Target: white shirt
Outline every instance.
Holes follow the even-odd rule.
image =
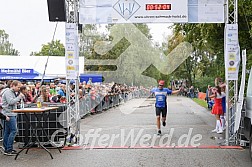
[[[220,93],[222,94],[217,93],[217,97],[215,98],[220,99],[226,96],[227,95],[223,92]]]

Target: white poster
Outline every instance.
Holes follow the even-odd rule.
[[[74,23],[66,23],[65,26],[66,43],[65,48],[66,72],[66,79],[77,79],[79,75],[79,66],[78,47],[78,38],[77,25]]]
[[[188,22],[188,0],[129,0],[80,0],[80,24],[100,24],[104,23],[108,24],[117,23],[183,23]]]
[[[226,80],[238,80],[238,76],[240,61],[240,50],[238,38],[238,25],[236,24],[227,24],[225,28],[225,66]]]
[[[197,4],[224,4],[226,0],[195,0],[199,3]],[[188,0],[191,1],[196,1],[194,0]]]
[[[246,63],[247,59],[246,54],[246,50],[243,50],[242,53],[242,74],[240,86],[238,100],[236,104],[236,112],[235,121],[234,132],[236,133],[238,130],[240,126],[241,116],[242,108],[244,100],[245,81],[246,79]]]
[[[191,23],[224,23],[224,16],[225,0],[189,0],[188,3],[188,13],[189,11],[188,22]]]

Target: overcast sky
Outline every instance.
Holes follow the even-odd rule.
[[[14,48],[18,50],[21,56],[29,56],[32,51],[39,52],[43,44],[46,44],[52,40],[56,22],[49,22],[48,15],[47,0],[0,0],[0,29],[5,30],[6,33],[9,34],[9,41],[13,44]],[[163,41],[163,34],[170,34],[171,32],[167,28],[169,24],[149,24],[153,36],[155,41]],[[56,35],[54,39],[60,40],[65,46],[65,23],[60,22],[57,27]]]

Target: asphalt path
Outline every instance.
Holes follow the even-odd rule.
[[[167,125],[162,128],[162,136],[157,136],[154,99],[135,99],[119,106],[95,115],[90,115],[81,120],[81,147],[78,149],[62,150],[62,154],[54,149],[50,149],[55,159],[52,159],[44,150],[38,149],[32,149],[26,154],[22,153],[16,161],[13,156],[0,155],[0,166],[3,167],[15,166],[19,167],[50,166],[61,166],[65,167],[73,166],[80,167],[84,166],[111,167],[118,166],[123,167],[130,166],[134,167],[143,166],[156,167],[154,166],[164,167],[168,166],[189,167],[213,167],[217,166],[224,167],[247,167],[252,166],[252,163],[249,157],[248,149],[224,149],[219,146],[223,144],[224,134],[218,134],[210,132],[215,126],[215,117],[211,115],[210,111],[198,105],[192,100],[186,97],[168,96],[168,110]]]

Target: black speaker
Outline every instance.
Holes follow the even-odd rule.
[[[48,10],[49,17],[49,21],[58,21],[65,22],[66,20],[66,13],[65,0],[47,0]]]

